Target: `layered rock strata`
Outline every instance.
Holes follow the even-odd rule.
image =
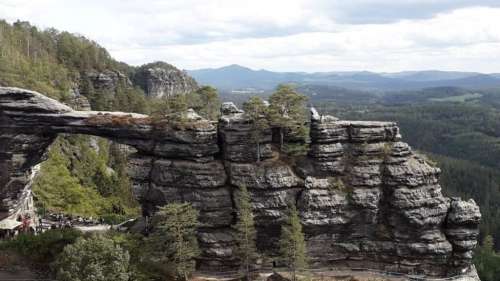
[[[13,88],[0,88],[0,191],[4,213],[14,208],[18,194],[27,183],[31,167],[43,160],[44,153],[57,133],[89,134],[106,137],[118,142],[136,147],[137,153],[130,156],[129,166],[135,194],[142,204],[146,216],[152,214],[158,206],[173,202],[189,202],[200,211],[200,225],[198,237],[202,251],[198,266],[205,269],[219,270],[238,266],[238,259],[233,253],[235,243],[231,226],[236,222],[234,198],[241,186],[247,187],[251,195],[258,235],[258,246],[261,252],[271,257],[276,254],[281,225],[286,217],[287,204],[295,204],[300,213],[312,266],[360,267],[390,271],[419,273],[435,276],[451,276],[475,271],[471,265],[472,253],[477,241],[480,212],[475,202],[443,197],[438,180],[440,170],[415,153],[401,139],[397,125],[390,122],[342,121],[312,112],[309,155],[293,157],[282,155],[273,146],[271,132],[265,131],[258,146],[251,141],[251,123],[242,111],[231,104],[224,104],[218,125],[211,123],[192,112],[187,113],[187,121],[181,124],[174,122],[155,123],[146,116],[138,114],[86,112],[75,111],[37,93]]]

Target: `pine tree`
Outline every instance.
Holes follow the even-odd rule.
[[[494,251],[494,242],[492,236],[488,235],[484,238],[483,244],[476,251],[474,258],[474,263],[476,266],[480,279],[484,281],[496,281],[500,280],[500,255]]]
[[[280,130],[280,149],[283,150],[284,137],[285,129],[296,134],[304,134],[307,130],[305,129],[306,117],[305,104],[307,97],[298,93],[295,89],[288,85],[279,85],[276,91],[269,99],[270,104],[269,109],[269,115],[272,125],[278,127]]]
[[[190,107],[196,110],[198,114],[209,120],[217,120],[219,113],[220,101],[217,90],[215,88],[208,86],[203,86],[189,96],[190,103]]]
[[[267,107],[262,99],[259,97],[253,96],[248,101],[243,104],[243,108],[247,117],[251,120],[251,140],[257,145],[256,156],[257,162],[260,162],[260,157],[261,153],[260,144],[265,132],[269,127],[268,121],[265,117],[267,116]]]
[[[189,203],[173,203],[160,208],[155,219],[159,220],[156,225],[156,230],[152,236],[152,243],[157,256],[157,260],[164,264],[165,268],[172,268],[174,277],[178,280],[187,280],[189,275],[195,270],[195,259],[199,254],[199,250],[196,235],[196,230],[198,223],[198,213]]]
[[[279,242],[281,258],[282,260],[292,273],[292,280],[296,281],[296,272],[307,267],[307,260],[306,245],[303,231],[298,212],[295,206],[292,203],[289,209],[288,221],[282,227],[280,240]]]
[[[236,240],[238,245],[237,252],[238,256],[241,257],[242,265],[244,267],[246,279],[249,279],[250,267],[257,257],[256,242],[256,233],[252,211],[252,207],[250,199],[250,195],[246,187],[247,186],[242,186],[237,198],[237,207],[238,221],[235,226],[236,234]]]

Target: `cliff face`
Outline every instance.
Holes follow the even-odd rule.
[[[198,86],[195,80],[186,73],[169,64],[161,62],[157,62],[155,63],[147,64],[140,67],[134,77],[135,84],[140,85],[148,96],[153,97],[168,97],[190,93],[198,89]]]
[[[273,149],[271,132],[267,132],[261,144],[260,155],[261,162],[256,162],[257,145],[249,142],[250,124],[244,113],[231,104],[224,104],[219,124],[212,124],[190,111],[186,122],[153,124],[147,116],[119,113],[77,112],[37,93],[11,88],[0,88],[0,191],[4,211],[14,208],[17,195],[27,184],[31,167],[41,161],[45,150],[57,133],[79,133],[103,136],[135,147],[139,151],[130,157],[130,175],[134,184],[134,192],[147,213],[153,213],[157,206],[172,202],[187,201],[200,210],[199,242],[203,252],[198,266],[209,269],[236,266],[239,260],[233,254],[234,243],[231,226],[235,221],[234,195],[243,184],[251,192],[255,218],[258,230],[258,248],[271,256],[276,253],[279,234],[288,202],[297,205],[304,226],[310,258],[313,266],[331,266],[360,267],[401,272],[417,272],[435,276],[455,275],[471,270],[472,251],[476,244],[480,212],[474,201],[443,197],[438,180],[440,170],[412,152],[409,146],[401,140],[397,124],[388,122],[342,121],[313,112],[310,131],[311,147],[308,156],[291,158],[283,156]]]
[[[84,79],[88,79],[92,84],[93,88],[102,92],[107,92],[114,93],[121,82],[123,85],[130,86],[132,85],[131,81],[129,80],[127,76],[120,72],[115,70],[106,70],[101,72],[93,71],[89,71],[84,74]]]

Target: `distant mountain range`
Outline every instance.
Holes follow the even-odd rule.
[[[491,88],[500,87],[500,74],[485,74],[474,72],[455,72],[431,70],[427,71],[407,71],[395,73],[380,73],[365,71],[335,72],[319,72],[315,73],[297,72],[275,72],[264,70],[254,70],[238,65],[231,65],[220,68],[192,70],[187,72],[201,84],[214,86],[225,91],[231,91],[245,89],[263,90],[265,91],[273,89],[280,83],[295,83],[301,85],[322,85],[369,91],[393,91],[439,87],[459,87],[473,89]]]

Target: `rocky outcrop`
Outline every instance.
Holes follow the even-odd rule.
[[[138,151],[129,157],[129,173],[133,183],[134,194],[142,204],[145,216],[154,213],[157,207],[172,202],[189,202],[200,211],[198,237],[202,251],[198,267],[217,270],[237,266],[238,260],[234,253],[233,225],[236,221],[234,199],[243,185],[250,191],[258,235],[258,249],[270,257],[276,254],[281,225],[286,217],[288,205],[295,204],[298,208],[306,236],[311,266],[359,267],[401,272],[411,272],[443,277],[466,273],[474,276],[475,271],[471,263],[472,253],[477,241],[480,212],[475,202],[443,197],[438,179],[440,171],[402,142],[397,125],[391,122],[342,121],[312,112],[309,155],[293,157],[281,155],[273,146],[271,132],[265,132],[258,149],[251,137],[251,124],[244,113],[232,104],[224,104],[218,126],[189,111],[182,123],[171,120],[154,121],[145,115],[111,112],[75,111],[37,93],[13,88],[0,88],[0,177],[0,191],[4,213],[15,207],[17,197],[29,181],[30,169],[42,160],[45,150],[58,133],[79,133],[101,136],[135,147]]]
[[[89,71],[83,74],[83,79],[90,81],[93,89],[99,91],[102,93],[115,93],[117,89],[120,85],[125,86],[132,86],[131,82],[126,75],[118,71],[112,70],[105,70],[101,72],[95,71]]]
[[[70,95],[68,100],[65,104],[69,106],[73,109],[79,111],[89,111],[91,110],[91,106],[89,101],[85,96],[81,95],[79,89],[75,88],[70,92]]]
[[[186,73],[169,64],[161,62],[157,62],[155,63],[147,64],[140,67],[134,77],[134,82],[142,87],[147,96],[160,98],[163,97],[168,97],[190,93],[197,90],[198,86],[195,80]]]
[[[91,70],[85,71],[80,74],[79,77],[71,88],[69,97],[66,102],[72,108],[79,111],[87,111],[91,110],[89,99],[96,101],[96,95],[99,95],[99,102],[104,104],[114,99],[119,91],[130,89],[133,87],[132,83],[128,77],[120,71],[108,69],[103,71]]]

